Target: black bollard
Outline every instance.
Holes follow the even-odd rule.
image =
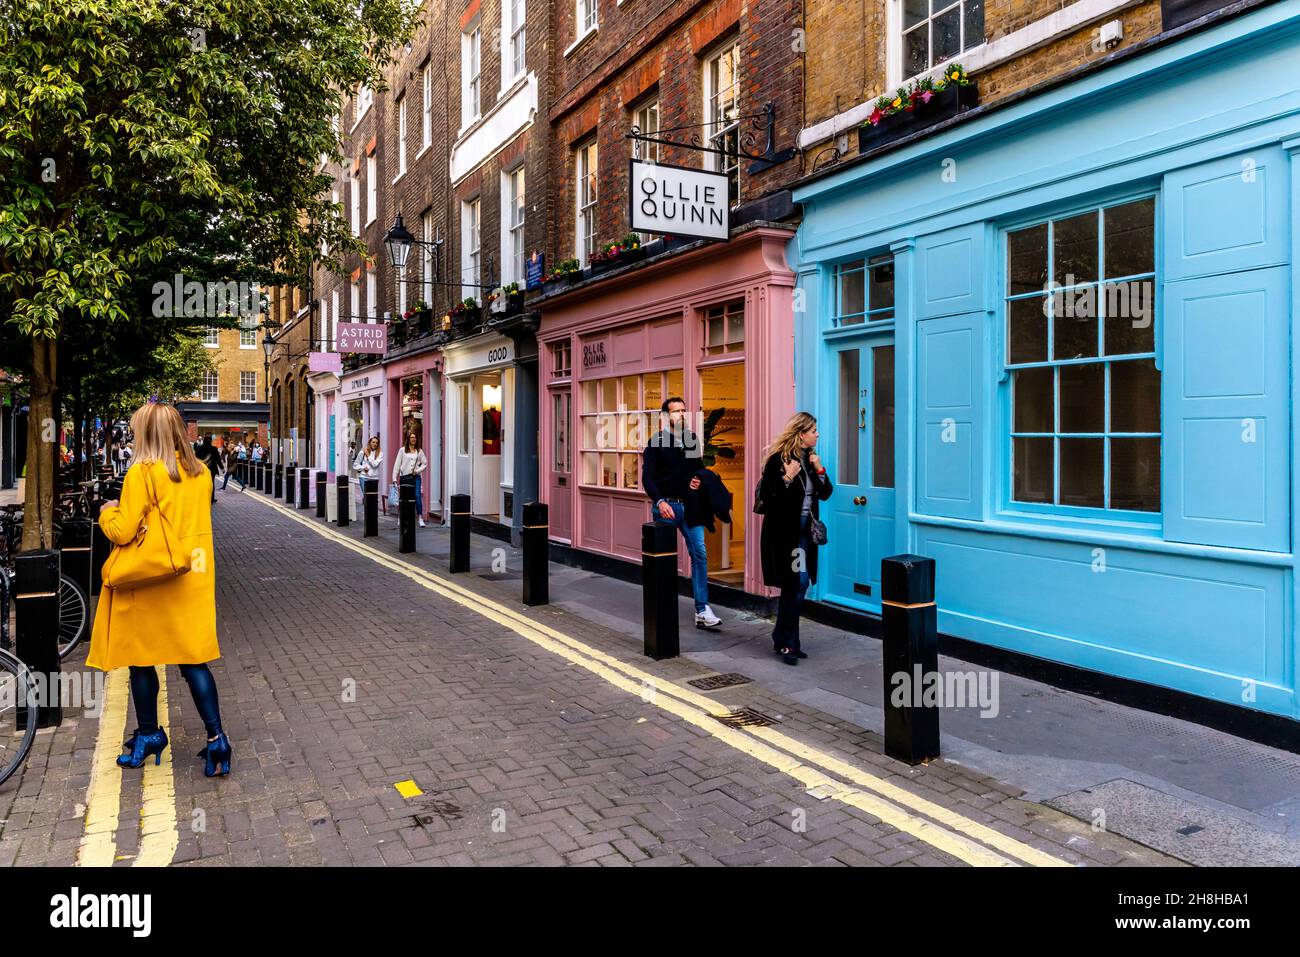
[[[60,551],[60,565],[64,573],[74,581],[85,591],[88,600],[92,593],[92,573],[93,557],[92,533],[93,524],[89,518],[73,518],[65,521],[62,525]]]
[[[349,477],[345,474],[341,474],[336,477],[336,493],[337,503],[336,522],[339,528],[348,526],[350,518],[350,496]]]
[[[327,488],[328,474],[324,471],[318,471],[315,473],[316,495],[316,517],[324,519],[327,515]]]
[[[372,477],[362,478],[363,498],[364,537],[373,537],[378,535],[379,491],[379,479]]]
[[[92,528],[91,587],[87,597],[94,597],[98,594],[102,586],[102,569],[113,546],[99,525],[98,519],[102,506],[102,502],[97,502],[92,505],[91,514],[93,521]],[[108,494],[111,499],[115,486],[110,484]]]
[[[451,573],[467,572],[470,567],[470,545],[471,499],[469,495],[459,494],[450,496],[450,538],[449,569]]]
[[[32,673],[37,683],[38,727],[58,726],[61,721],[61,704],[58,698],[60,667],[58,644],[60,617],[60,554],[53,550],[34,550],[17,554],[15,562],[16,653]],[[18,719],[20,728],[26,722],[26,704],[18,704]]]
[[[679,656],[679,631],[677,585],[677,531],[675,526],[654,522],[642,524],[642,565],[644,654],[656,660]]]
[[[939,713],[937,705],[924,706],[923,692],[927,683],[940,680],[937,658],[937,609],[935,603],[935,564],[932,558],[905,554],[882,559],[881,582],[883,640],[885,753],[890,757],[914,765],[940,757]]]
[[[522,599],[524,604],[530,606],[547,604],[549,600],[548,587],[548,554],[549,542],[548,505],[534,502],[523,504],[521,537],[523,572]]]
[[[273,477],[273,489],[267,489],[272,492],[274,498],[278,499],[283,497],[284,493],[284,467],[276,465],[272,467]]]
[[[263,486],[262,481],[262,464],[259,460],[252,463],[252,469],[251,484],[255,491],[262,491]]]
[[[310,506],[311,468],[301,468],[298,474],[298,508],[307,510]]]
[[[285,485],[284,496],[285,504],[292,508],[295,504],[296,488],[296,478],[298,469],[296,464],[286,465],[284,480]]]
[[[416,526],[416,508],[414,475],[402,476],[399,485],[399,553],[410,553],[416,550],[415,530]]]

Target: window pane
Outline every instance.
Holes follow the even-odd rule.
[[[612,378],[608,378],[599,381],[600,391],[600,411],[613,411],[617,409],[617,380]]]
[[[838,314],[842,317],[855,317],[864,311],[864,274],[861,261],[841,267],[839,286],[839,305]],[[841,321],[860,321],[860,319],[854,318]]]
[[[1053,359],[1064,360],[1097,356],[1098,349],[1096,287],[1088,287],[1083,290],[1057,293],[1051,297],[1053,316]]]
[[[582,479],[583,484],[592,485],[598,484],[597,480],[598,476],[598,457],[596,453],[584,453],[582,456],[583,470]]]
[[[928,14],[928,7],[927,0],[904,0],[903,6],[904,14],[904,29],[909,28],[924,20]]]
[[[983,0],[968,0],[964,5],[964,22],[963,51],[983,43],[984,11],[984,5]]]
[[[839,391],[840,401],[839,416],[839,463],[835,479],[845,485],[858,485],[860,403],[864,401],[859,397],[860,386],[859,381],[860,352],[856,349],[840,351]]]
[[[873,311],[885,309],[892,309],[894,305],[894,266],[893,262],[887,262],[870,268],[869,309]],[[883,313],[871,316],[875,320],[892,318],[892,312],[887,314]]]
[[[961,24],[961,9],[958,5],[937,16],[931,21],[933,50],[933,62],[938,63],[957,55],[961,50],[960,34]]]
[[[1151,359],[1111,363],[1111,432],[1160,432],[1160,375]]]
[[[600,485],[607,487],[616,487],[618,476],[618,455],[613,453],[603,453],[600,457]]]
[[[662,388],[662,375],[656,372],[644,375],[644,390],[643,409],[658,412],[661,408],[664,398]]]
[[[1035,297],[1013,301],[1008,304],[1009,320],[1009,363],[1047,361],[1047,318],[1044,312],[1046,297]]]
[[[1008,235],[1008,257],[1009,261],[1008,296],[1044,291],[1048,280],[1047,248],[1048,226],[1044,224],[1013,232]]]
[[[1058,285],[1065,286],[1096,280],[1098,261],[1098,212],[1091,211],[1074,217],[1054,222],[1053,259],[1053,279]]]
[[[1014,421],[1013,432],[1050,433],[1054,431],[1054,392],[1055,370],[1049,367],[1018,370],[1013,373],[1014,403]]]
[[[621,487],[625,489],[636,489],[638,485],[638,478],[640,459],[636,453],[622,454],[621,459],[622,478]]]
[[[584,448],[598,448],[597,444],[599,429],[599,416],[582,416],[582,444]]]
[[[1111,440],[1111,508],[1156,512],[1160,510],[1160,438],[1116,438]]]
[[[1120,277],[1154,271],[1154,198],[1104,209],[1105,276]]]
[[[905,75],[911,77],[926,70],[929,66],[928,55],[928,24],[922,24],[904,35],[905,53]]]
[[[1060,446],[1060,504],[1065,505],[1100,508],[1104,507],[1104,438],[1063,438],[1059,440]]]
[[[668,372],[668,397],[681,397],[684,392],[684,379],[682,370],[672,370]]]
[[[894,346],[881,346],[873,349],[873,381],[872,486],[880,488],[893,488],[895,484],[894,473],[895,458],[894,453],[895,402],[894,391]]]
[[[1149,279],[1122,283],[1104,284],[1102,299],[1106,317],[1105,328],[1105,355],[1118,355],[1154,351],[1154,280]]]
[[[631,410],[641,409],[640,388],[640,375],[622,376],[621,383],[621,404],[620,409]]]
[[[1060,385],[1060,431],[1064,433],[1093,432],[1104,432],[1104,364],[1097,363],[1059,367]]]
[[[1053,438],[1013,438],[1014,462],[1013,497],[1016,501],[1050,503],[1053,496]]]
[[[597,388],[597,382],[593,380],[583,383],[583,405],[580,411],[585,412],[599,411],[597,404],[598,399]]]
[[[717,354],[723,350],[724,336],[724,319],[719,316],[712,316],[706,322],[706,351],[710,354]]]

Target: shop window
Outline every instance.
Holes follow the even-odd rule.
[[[705,316],[705,356],[718,356],[726,354],[744,352],[744,300],[738,300],[733,302],[709,308]]]
[[[633,490],[640,489],[641,454],[659,426],[661,406],[665,395],[682,395],[683,379],[682,369],[584,381],[583,386],[580,430],[582,481],[585,485]]]
[[[843,263],[835,268],[833,302],[833,325],[837,327],[890,320],[894,319],[894,264],[892,255],[886,254]]]
[[[460,412],[460,424],[458,444],[458,455],[469,456],[469,447],[471,423],[470,394],[470,387],[468,382],[463,382],[458,384]]]
[[[566,473],[570,472],[572,463],[569,436],[570,393],[568,391],[552,393],[552,421],[554,425],[553,454],[553,471]]]
[[[404,448],[407,435],[414,432],[422,444],[423,438],[423,378],[417,375],[400,380],[402,428],[400,439]]]
[[[1006,362],[1011,371],[1011,499],[1017,503],[1143,512],[1160,511],[1161,430],[1160,373],[1155,366],[1155,201],[1151,199],[1096,208],[1007,233]]]
[[[572,351],[571,341],[567,339],[556,343],[551,347],[552,361],[552,377],[556,379],[570,378],[572,374]]]
[[[901,55],[904,80],[913,77],[984,42],[984,0],[900,0],[902,12]]]

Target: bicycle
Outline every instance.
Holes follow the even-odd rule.
[[[0,648],[11,648],[9,612],[15,574],[16,546],[21,534],[21,506],[0,506]],[[84,638],[89,629],[89,597],[76,581],[60,572],[58,651],[60,660],[65,659]]]
[[[0,649],[0,784],[4,783],[26,760],[35,738],[39,718],[38,709],[38,692],[36,680],[26,665],[8,650],[7,634]]]

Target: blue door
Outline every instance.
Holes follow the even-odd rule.
[[[895,420],[894,347],[892,334],[838,341],[830,353],[829,421],[822,427],[822,442],[827,448],[835,493],[821,508],[828,527],[828,543],[819,574],[824,599],[861,610],[880,611],[880,562],[895,551]]]

